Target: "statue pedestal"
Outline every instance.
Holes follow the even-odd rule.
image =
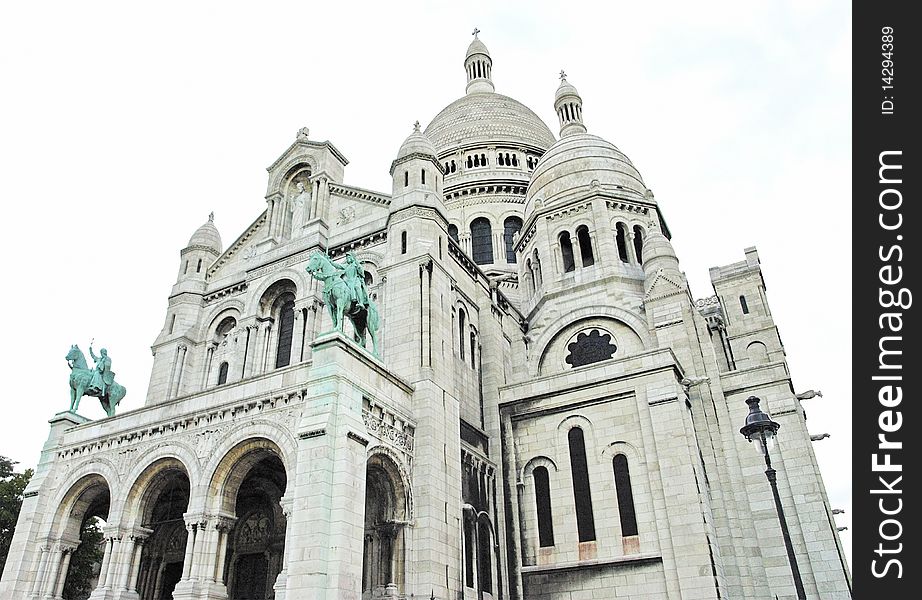
[[[54,435],[57,429],[58,434],[74,426],[89,422],[91,419],[82,416],[74,412],[68,411],[63,411],[53,416],[48,422],[51,424],[52,432],[49,437],[60,437]]]

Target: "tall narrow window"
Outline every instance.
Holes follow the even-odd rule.
[[[459,334],[459,350],[461,359],[464,360],[465,358],[465,311],[459,308],[458,314]]]
[[[407,252],[407,233],[408,232],[404,231],[401,234],[401,254],[406,254]]]
[[[504,238],[506,258],[507,263],[513,264],[516,263],[516,254],[514,248],[513,238],[521,230],[523,223],[519,217],[511,216],[504,220]]]
[[[226,383],[227,381],[229,365],[228,362],[225,361],[220,364],[219,368],[218,379],[217,384],[220,385]]]
[[[478,526],[479,539],[478,556],[478,577],[481,589],[488,593],[492,593],[492,561],[491,552],[492,542],[491,529],[487,523],[480,522]]]
[[[473,160],[471,156],[469,155],[467,158],[467,166],[468,168],[472,168],[473,166]]]
[[[470,226],[472,250],[472,258],[476,264],[490,264],[494,262],[493,256],[492,233],[491,225],[489,220],[483,217],[479,217],[473,221]]]
[[[488,163],[486,158],[485,154],[482,154],[480,155],[481,159],[481,166],[487,166]]]
[[[421,184],[424,185],[426,184],[426,171],[427,170],[423,169],[421,171]]]
[[[460,243],[459,238],[459,231],[457,225],[449,224],[448,229],[448,233],[449,237],[457,243]]]
[[[743,314],[749,314],[749,309],[748,304],[744,295],[741,295],[739,298],[740,304],[742,311]]]
[[[638,264],[643,264],[642,254],[642,250],[644,239],[644,233],[643,229],[639,226],[635,225],[633,229],[634,237],[633,242]]]
[[[559,242],[562,256],[564,272],[571,272],[575,270],[575,263],[572,243],[569,232],[564,231],[559,236]]]
[[[465,560],[465,583],[467,587],[474,588],[474,536],[474,523],[467,521],[464,527],[465,538],[464,542]]]
[[[276,368],[283,367],[290,364],[294,321],[294,302],[290,300],[282,304],[279,314],[278,319],[279,324],[278,345],[276,360]]]
[[[476,369],[476,337],[473,331],[470,334],[470,351],[471,365],[472,369]]]
[[[202,263],[202,259],[198,259],[196,270],[196,273],[199,273],[201,270]]]
[[[616,226],[616,240],[618,255],[620,260],[625,263],[629,262],[627,246],[626,224],[618,222]]]
[[[499,166],[505,166],[505,163],[504,158],[502,153],[500,153],[499,152],[497,161]]]
[[[592,241],[587,226],[584,225],[577,228],[576,233],[580,248],[582,266],[587,267],[594,264],[594,256],[592,246]]]
[[[533,250],[534,279],[534,284],[536,289],[542,285],[543,281],[543,274],[541,268],[541,264],[537,248]]]
[[[579,542],[587,542],[596,540],[587,461],[583,431],[578,427],[572,427],[568,434],[570,457]]]
[[[409,175],[408,171],[405,171],[404,176],[405,174],[404,181],[404,185],[406,188],[409,184]]]
[[[175,326],[176,318],[176,314],[173,314],[171,317],[168,334],[172,334]]]
[[[189,266],[189,262],[188,259],[185,263],[183,274],[187,274]]]
[[[452,160],[451,163],[450,169],[451,173],[455,173],[456,171],[456,164],[454,160]]]
[[[627,457],[622,454],[618,454],[613,459],[613,467],[616,491],[620,516],[621,528],[623,537],[634,536],[638,534],[634,502],[631,486],[631,482]]]
[[[534,469],[532,475],[534,480],[538,523],[539,547],[550,547],[555,545],[554,538],[549,481],[549,474],[546,467],[541,466]]]

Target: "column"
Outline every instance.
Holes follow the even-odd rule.
[[[420,330],[421,340],[420,348],[421,354],[420,361],[420,365],[424,367],[431,367],[431,338],[430,323],[431,309],[430,304],[431,300],[430,295],[432,262],[431,259],[421,262],[419,265],[421,293]],[[466,342],[462,339],[462,344]]]
[[[312,183],[312,187],[311,202],[309,214],[309,219],[312,220],[318,218],[318,205],[320,198],[320,183],[319,179],[315,179]]]
[[[104,547],[105,545],[104,553],[101,565],[99,577],[97,583],[97,589],[105,588],[112,556],[112,538],[107,536],[105,539]]]
[[[225,585],[224,574],[226,560],[228,536],[231,529],[236,519],[235,517],[223,516],[218,519],[215,525],[217,532],[217,555],[214,573],[213,574],[213,580],[221,585]],[[277,600],[282,600],[277,596]]]
[[[328,220],[329,210],[329,200],[330,196],[329,189],[329,180],[325,177],[321,177],[320,184],[320,192],[321,196],[319,217],[326,221]]]
[[[246,378],[255,374],[256,370],[255,366],[256,362],[259,333],[259,329],[258,324],[251,324],[246,327],[247,331],[247,340],[244,345],[244,358],[242,370],[242,378]]]
[[[187,535],[187,539],[184,558],[182,580],[188,580],[191,575],[193,552],[196,539],[196,524],[187,520],[186,523]]]
[[[51,549],[45,580],[42,587],[44,591],[43,597],[48,598],[53,598],[53,595],[56,590],[62,561],[62,547],[60,543],[55,543]]]
[[[207,518],[200,515],[194,526],[196,530],[194,549],[192,554],[191,577],[194,581],[202,578],[203,562],[208,551],[208,537]]]
[[[305,311],[304,307],[296,303],[294,311],[294,316],[293,333],[291,351],[291,358],[289,364],[297,364],[301,362],[302,356],[302,350],[304,341]]]
[[[266,322],[261,329],[261,348],[260,346],[261,356],[259,364],[259,373],[264,373],[270,370],[269,363],[271,342],[272,336],[272,329],[271,322]]]
[[[279,502],[286,520],[285,539],[283,548],[281,569],[273,586],[275,593],[275,600],[285,600],[288,570],[287,568],[290,549],[290,541],[292,528],[290,525],[290,519],[294,504],[293,499],[283,496]]]
[[[234,333],[235,343],[232,360],[230,362],[228,372],[228,382],[243,378],[246,365],[247,338],[249,330],[248,326],[239,327]]]
[[[209,376],[211,369],[214,353],[218,344],[215,342],[211,342],[207,345],[206,350],[201,388],[203,390],[208,388],[209,384]]]
[[[39,550],[40,554],[39,557],[37,574],[32,586],[30,597],[37,597],[41,592],[41,585],[50,555],[50,548],[46,545],[42,545]]]
[[[61,600],[71,559],[73,552],[76,548],[76,546],[70,546],[62,548],[63,555],[63,559],[54,596],[55,600]]]
[[[179,344],[177,347],[176,361],[174,365],[174,376],[171,385],[171,391],[169,395],[170,398],[174,398],[178,396],[180,392],[186,354],[188,347],[184,344]]]
[[[627,253],[629,263],[634,264],[640,264],[636,253],[634,241],[635,235],[632,228],[625,225]]]
[[[302,349],[303,359],[306,360],[310,359],[312,355],[312,343],[316,335],[318,312],[320,309],[319,302],[313,297],[307,307],[307,314],[303,345]]]

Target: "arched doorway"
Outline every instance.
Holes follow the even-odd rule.
[[[136,485],[142,488],[139,510],[142,527],[152,531],[142,547],[137,590],[141,600],[170,600],[174,589],[183,576],[187,532],[184,514],[188,509],[190,490],[189,477],[181,463],[174,459],[165,459],[149,467]]]
[[[383,599],[389,586],[392,593],[401,593],[404,587],[404,527],[407,521],[407,505],[405,488],[396,464],[388,456],[377,454],[368,459],[366,471],[366,489],[362,587],[362,600]]]
[[[287,486],[287,475],[277,446],[268,440],[249,440],[231,451],[221,464],[229,467],[224,471],[220,465],[217,471],[226,473],[223,486],[222,510],[235,515],[236,520],[227,537],[224,578],[230,600],[272,600],[275,596],[274,586],[283,567],[286,526],[286,518],[282,511],[281,500]]]
[[[70,600],[85,600],[100,583],[101,570],[107,554],[102,531],[108,517],[110,501],[110,489],[105,479],[98,475],[89,475],[76,483],[67,494],[59,512],[59,541],[45,548],[37,579],[38,587],[35,591],[39,596],[43,595]]]

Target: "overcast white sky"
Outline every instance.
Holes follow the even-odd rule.
[[[848,2],[778,0],[761,2],[370,2],[364,5],[341,2],[6,2],[0,9],[0,194],[5,230],[0,242],[4,265],[3,313],[7,319],[1,360],[6,370],[5,414],[0,423],[0,454],[34,467],[47,432],[47,419],[68,407],[66,352],[72,343],[109,348],[118,380],[129,389],[121,411],[143,405],[152,361],[149,346],[163,325],[168,294],[179,267],[179,251],[212,210],[226,248],[263,209],[267,167],[291,144],[299,127],[309,126],[312,139],[332,141],[349,159],[346,183],[390,192],[389,164],[416,119],[424,124],[465,91],[464,53],[476,25],[493,58],[496,90],[526,103],[557,132],[552,102],[561,67],[583,96],[586,125],[629,155],[657,196],[696,298],[712,295],[707,267],[743,260],[743,247],[758,246],[774,317],[780,328],[797,390],[821,389],[826,397],[806,401],[811,432],[833,434],[815,446],[833,506],[846,509],[838,525],[851,525],[851,445],[851,22]],[[85,398],[79,412],[93,419],[105,416],[96,399]]]

